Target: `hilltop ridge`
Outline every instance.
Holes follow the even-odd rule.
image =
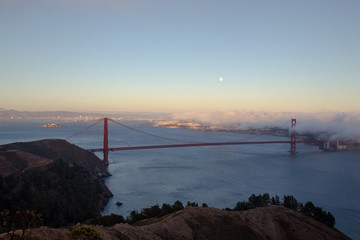
[[[110,175],[98,157],[94,154],[64,140],[60,139],[45,139],[31,142],[19,142],[2,145],[0,145],[0,158],[4,165],[13,166],[9,168],[20,170],[24,170],[24,168],[33,166],[39,164],[40,160],[45,166],[55,160],[61,159],[71,164],[75,163],[80,165],[96,176],[108,176]],[[8,175],[13,172],[3,173],[4,175]],[[5,164],[6,158],[8,160]]]
[[[98,232],[103,240],[198,240],[202,239],[213,240],[219,239],[234,240],[300,240],[316,240],[320,239],[333,240],[350,240],[350,238],[335,229],[331,228],[324,224],[293,210],[280,206],[271,206],[269,207],[263,207],[245,211],[236,212],[216,209],[217,208],[188,207],[172,214],[166,215],[159,219],[155,218],[140,222],[136,225],[122,224],[117,224],[111,227],[97,226],[93,225],[89,226]],[[40,240],[55,239],[70,239],[67,233],[72,229],[67,228],[57,229],[46,227],[42,227],[33,231],[33,236]]]

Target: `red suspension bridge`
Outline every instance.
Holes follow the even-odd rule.
[[[290,153],[296,153],[296,143],[314,143],[314,141],[297,141],[295,128],[296,124],[296,119],[291,119],[290,141],[238,141],[216,142],[185,143],[182,141],[172,139],[145,132],[118,122],[108,118],[104,118],[99,120],[95,123],[87,128],[80,131],[67,138],[68,139],[88,130],[98,123],[103,121],[104,125],[103,132],[103,147],[99,148],[92,148],[87,150],[94,152],[103,152],[103,158],[104,164],[109,164],[109,151],[118,151],[135,150],[148,149],[171,148],[193,147],[208,146],[238,145],[263,144],[290,144]],[[109,121],[131,130],[153,137],[159,138],[165,140],[177,141],[179,143],[171,144],[147,145],[132,146],[118,147],[109,147],[109,132],[108,123]]]

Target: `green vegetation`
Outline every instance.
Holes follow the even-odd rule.
[[[35,214],[32,210],[23,212],[19,210],[11,212],[5,209],[12,209],[13,206],[18,206],[17,209],[31,209],[41,214],[44,224],[50,226],[55,227],[64,226],[73,223],[80,222],[90,219],[86,223],[97,225],[111,226],[117,223],[127,223],[132,224],[144,219],[155,218],[160,218],[166,215],[184,209],[184,205],[178,200],[172,205],[164,203],[162,206],[156,205],[142,209],[140,212],[133,210],[125,220],[121,215],[113,214],[109,216],[98,217],[99,202],[103,190],[98,179],[90,174],[87,170],[80,166],[75,164],[71,165],[61,160],[57,160],[46,166],[25,171],[20,174],[15,174],[4,177],[0,176],[0,199],[1,225],[0,232],[8,232],[10,237],[13,233],[15,229],[24,229],[23,237],[28,230],[39,224],[40,215]],[[326,224],[330,227],[334,227],[335,223],[335,218],[330,212],[326,212],[322,208],[315,206],[312,202],[308,202],[304,205],[300,203],[291,195],[286,195],[280,200],[279,196],[270,197],[268,193],[261,195],[252,194],[247,201],[238,202],[232,210],[228,208],[225,210],[238,211],[242,211],[260,207],[267,207],[271,205],[281,205],[285,207],[302,213]],[[193,202],[187,202],[187,206],[198,207],[200,204]],[[207,207],[207,203],[203,203],[201,207]]]
[[[308,202],[304,205],[296,200],[293,196],[285,194],[281,202],[279,196],[272,197],[267,193],[266,193],[262,195],[257,195],[253,194],[249,197],[247,201],[238,202],[233,209],[227,208],[224,210],[233,211],[243,211],[252,209],[260,207],[268,207],[272,205],[280,205],[293,210],[298,211],[319,221],[324,223],[330,227],[334,227],[335,223],[335,219],[333,215],[329,212],[324,211],[322,208],[314,206],[313,202]],[[125,221],[123,220],[122,216],[116,218],[120,220],[112,222],[112,226],[116,223],[121,223],[125,222],[131,224],[135,223],[141,220],[152,218],[159,218],[167,214],[175,212],[180,210],[184,208],[182,203],[180,201],[176,201],[173,205],[166,204],[164,203],[161,208],[157,205],[142,209],[141,212],[135,211],[137,210],[132,211]],[[96,218],[100,220],[90,222],[93,224],[108,226],[105,222],[111,220],[106,220],[108,216],[103,216],[105,217]],[[199,204],[195,202],[187,202],[186,207],[190,206],[198,208]],[[206,203],[202,203],[202,207],[208,207]],[[109,219],[115,219],[115,216],[111,217],[111,215]]]
[[[173,205],[167,204],[164,203],[161,208],[157,205],[152,206],[149,208],[145,208],[140,211],[142,212],[135,211],[135,210],[130,213],[126,220],[127,223],[131,224],[141,220],[146,219],[152,218],[154,217],[159,218],[168,214],[184,209],[183,205],[180,201],[176,201]]]
[[[115,214],[111,214],[111,215],[97,217],[86,221],[87,224],[96,225],[100,225],[109,227],[119,223],[125,223],[125,220],[123,216]]]
[[[42,169],[36,168],[18,175],[10,175],[4,178],[0,182],[0,211],[7,209],[11,209],[11,206],[18,206],[22,209],[31,209],[41,213],[45,225],[56,227],[63,226],[69,223],[73,223],[96,217],[97,215],[96,209],[99,209],[98,203],[102,190],[98,179],[91,176],[87,170],[80,166],[75,164],[71,166],[67,163],[61,160],[57,160]]]
[[[307,202],[304,207],[301,208],[301,211],[306,215],[314,218],[319,221],[323,222],[329,226],[329,227],[333,227],[335,224],[335,217],[329,212],[324,211],[322,208],[314,206],[315,205],[311,202]]]
[[[234,208],[232,209],[227,208],[226,210],[239,211],[247,210],[252,209],[259,207],[267,207],[271,205],[281,205],[287,208],[304,213],[304,214],[324,223],[330,227],[334,227],[335,223],[335,219],[333,215],[329,212],[324,211],[322,208],[315,206],[312,202],[308,202],[304,205],[296,200],[293,196],[289,195],[284,195],[282,202],[277,195],[270,199],[269,193],[265,193],[264,195],[258,195],[252,194],[247,201],[238,202]]]
[[[99,232],[92,228],[88,226],[83,226],[76,228],[69,232],[68,235],[71,239],[76,240],[103,240]]]
[[[0,225],[4,232],[6,232],[6,239],[13,240],[27,240],[32,239],[31,237],[32,229],[41,226],[42,222],[41,214],[37,214],[33,211],[25,210],[20,210],[19,208],[15,208],[11,211],[5,210],[0,213],[1,220]],[[20,235],[14,233],[16,230],[20,230]]]

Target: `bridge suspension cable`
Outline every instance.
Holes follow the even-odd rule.
[[[87,149],[92,152],[104,152],[104,164],[109,164],[108,157],[108,151],[134,150],[160,148],[186,147],[214,146],[233,145],[261,144],[273,144],[277,143],[279,144],[290,143],[291,145],[290,152],[296,153],[296,143],[301,143],[320,142],[318,141],[296,141],[296,133],[294,129],[296,123],[296,119],[292,119],[292,126],[291,141],[243,141],[254,137],[255,136],[248,137],[239,141],[241,139],[232,140],[224,142],[195,142],[187,141],[165,137],[160,136],[131,127],[127,125],[108,118],[101,118],[93,124],[86,128],[66,138],[66,140],[82,133],[88,130],[103,121],[104,121],[104,147],[100,148]],[[132,131],[136,132],[155,138],[168,141],[177,142],[179,143],[173,144],[168,143],[157,145],[152,145],[144,144],[137,146],[130,146],[130,145],[122,147],[108,147],[108,120],[120,126],[128,129]]]
[[[152,137],[156,137],[156,138],[165,140],[170,141],[185,143],[196,143],[194,142],[186,141],[164,137],[153,134],[143,131],[140,130],[126,125],[116,121],[112,119],[107,119],[110,121],[121,126],[129,129]]]
[[[104,118],[100,118],[102,119],[97,120],[95,123],[84,129],[79,131],[74,134],[70,136],[65,138],[65,140],[67,140],[86,131],[91,128],[98,124],[104,120]]]

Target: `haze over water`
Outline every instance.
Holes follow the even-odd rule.
[[[293,195],[301,202],[311,201],[329,211],[336,217],[335,227],[354,239],[360,239],[358,228],[360,224],[360,178],[359,174],[360,168],[359,151],[329,152],[323,152],[310,145],[298,144],[298,155],[288,154],[289,144],[271,145],[224,146],[189,148],[141,150],[137,151],[110,152],[110,161],[109,170],[113,176],[105,179],[107,185],[114,195],[104,209],[104,214],[116,213],[126,216],[133,210],[137,210],[157,204],[172,203],[180,199],[185,205],[187,201],[205,203],[212,207],[222,208],[235,206],[236,202],[246,200],[252,193],[259,194],[268,193],[273,196],[277,194],[281,197],[285,194]],[[0,120],[0,144],[18,141],[27,141],[48,138],[65,138],[77,131],[89,126],[89,122],[63,123],[64,127],[48,129],[42,127],[42,123],[20,120]],[[253,136],[223,132],[179,129],[169,129],[154,127],[136,127],[164,137],[184,139],[196,142],[243,140],[253,141],[258,140],[285,140],[285,138],[269,136]],[[103,137],[96,132],[90,132],[85,139],[71,139],[68,141],[82,145],[86,148],[101,144]],[[120,138],[119,142],[129,140],[129,135],[118,136],[115,132],[110,138],[110,144],[119,144],[114,140]],[[118,201],[124,202],[123,206],[119,207],[114,204]]]

